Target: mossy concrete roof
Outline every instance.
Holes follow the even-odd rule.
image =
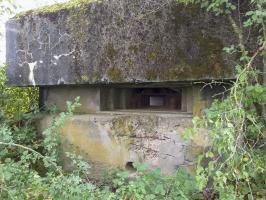
[[[138,0],[104,0],[100,1],[82,0],[73,0],[64,4],[58,4],[22,13],[7,22],[7,50],[8,80],[9,84],[18,86],[37,85],[42,86],[64,84],[68,85],[81,84],[155,82],[173,82],[197,80],[233,78],[234,74],[231,63],[234,58],[224,53],[223,48],[234,41],[231,28],[224,19],[207,14],[196,7],[177,4],[175,0],[156,0],[152,1]]]
[[[99,3],[102,1],[100,0],[69,0],[68,2],[62,3],[57,3],[52,5],[41,7],[39,8],[26,11],[16,14],[15,18],[22,18],[28,15],[33,14],[37,14],[42,15],[47,14],[51,14],[60,12],[64,10],[69,10],[74,9],[77,7],[82,7],[92,3],[92,2]]]

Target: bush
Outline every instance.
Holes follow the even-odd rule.
[[[7,119],[17,119],[21,118],[22,114],[25,113],[29,112],[37,108],[38,108],[38,98],[39,92],[38,88],[34,87],[10,87],[6,85],[6,79],[5,68],[4,66],[0,66],[0,120],[4,118]]]
[[[134,164],[137,171],[134,178],[130,178],[128,172],[123,171],[116,173],[111,182],[107,185],[103,185],[97,188],[88,178],[89,166],[87,162],[83,161],[81,157],[71,153],[65,153],[69,157],[74,167],[71,172],[64,171],[59,159],[60,137],[59,131],[62,127],[65,121],[71,117],[76,106],[79,106],[78,99],[73,103],[67,103],[68,111],[64,113],[60,113],[55,119],[51,127],[44,131],[42,139],[37,135],[35,130],[29,123],[21,127],[11,127],[6,123],[0,124],[0,199],[52,199],[61,200],[98,199],[100,200],[105,199],[115,200],[124,199],[134,199],[138,200],[151,199],[190,199],[191,195],[196,195],[198,192],[195,180],[182,170],[178,171],[175,176],[162,176],[159,169],[151,171],[147,170],[147,166],[143,164]]]

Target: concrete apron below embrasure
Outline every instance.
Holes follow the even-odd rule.
[[[186,128],[191,127],[192,123],[192,115],[184,113],[155,113],[149,112],[140,114],[136,112],[101,112],[101,113],[81,115],[76,115],[70,120],[66,122],[61,132],[62,136],[62,145],[63,151],[68,152],[75,151],[89,161],[92,168],[91,173],[96,176],[106,170],[114,168],[127,168],[135,162],[141,162],[146,163],[153,168],[159,167],[164,174],[172,174],[180,167],[185,167],[190,173],[194,173],[195,160],[197,155],[203,151],[208,145],[207,131],[202,130],[193,138],[186,142],[182,137],[185,132]],[[46,128],[51,124],[52,116],[45,116],[40,122],[40,126],[42,130]],[[65,167],[69,167],[69,163],[65,159]]]

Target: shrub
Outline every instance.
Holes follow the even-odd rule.
[[[4,118],[7,119],[19,119],[23,113],[26,113],[38,108],[38,97],[39,93],[38,92],[38,88],[34,87],[10,87],[6,85],[6,79],[5,68],[4,66],[0,66],[0,120]]]

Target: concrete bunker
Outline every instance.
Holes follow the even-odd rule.
[[[155,111],[160,112],[185,112],[192,113],[192,95],[189,91],[191,87],[178,86],[174,87],[146,87],[127,87],[117,85],[119,86],[79,86],[67,87],[63,86],[53,87],[41,87],[41,107],[48,107],[55,106],[63,111],[65,102],[72,100],[77,96],[81,96],[81,102],[82,106],[75,112],[84,113],[92,113],[98,111],[124,111],[131,112],[129,111],[151,112]]]
[[[169,174],[174,173],[178,167],[184,167],[193,172],[194,161],[198,153],[202,152],[209,144],[206,130],[202,130],[193,140],[187,141],[183,140],[182,136],[187,128],[191,127],[193,115],[200,115],[203,111],[213,100],[213,95],[220,93],[226,89],[224,84],[208,87],[201,84],[192,83],[183,85],[175,83],[173,84],[157,86],[131,85],[131,87],[117,84],[113,85],[96,85],[44,87],[41,88],[43,104],[49,107],[54,105],[61,111],[65,111],[65,101],[73,101],[75,97],[80,96],[81,103],[81,107],[77,108],[76,113],[72,120],[66,123],[62,131],[63,139],[64,137],[63,148],[67,151],[74,148],[78,152],[91,163],[95,174],[107,169],[115,167],[124,168],[133,172],[133,163],[138,162],[143,162],[147,163],[152,167],[160,167],[164,173]],[[51,123],[52,117],[46,116],[40,122],[39,126],[45,128]]]
[[[231,26],[222,20],[189,6],[180,5],[174,0],[156,0],[149,2],[142,0],[105,0],[99,1],[83,0],[75,4],[69,3],[47,7],[20,14],[7,22],[7,46],[8,84],[15,86],[32,86],[40,88],[40,94],[41,106],[49,106],[56,105],[60,111],[65,111],[65,102],[80,96],[82,106],[75,110],[75,116],[67,122],[62,130],[63,142],[63,148],[67,150],[73,148],[86,158],[93,167],[95,174],[103,170],[117,167],[131,169],[134,162],[146,162],[152,167],[160,167],[165,174],[173,173],[179,167],[186,167],[189,171],[193,171],[194,162],[197,155],[208,146],[207,132],[203,130],[188,142],[181,139],[187,127],[191,127],[193,116],[201,114],[212,102],[214,94],[223,94],[228,85],[234,78],[234,72],[229,63],[235,58],[225,55],[222,50],[224,46],[232,43]],[[51,122],[52,116],[45,116],[39,123],[39,129],[45,129]],[[209,87],[211,82],[220,82],[213,86]]]

